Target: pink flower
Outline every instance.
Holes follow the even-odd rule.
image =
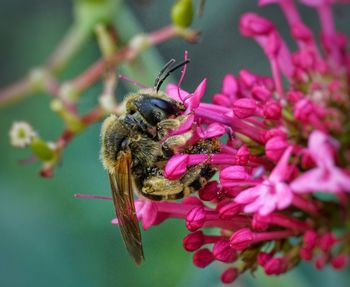
[[[246,189],[235,198],[236,203],[245,204],[244,211],[249,213],[258,211],[262,215],[266,215],[277,209],[283,209],[287,207],[291,204],[293,196],[290,187],[284,182],[288,175],[288,161],[292,152],[292,147],[288,147],[279,161],[277,165],[266,180],[254,187]]]
[[[334,193],[343,191],[350,192],[350,176],[347,174],[340,168],[335,165],[333,153],[334,149],[334,139],[321,132],[316,130],[312,132],[309,138],[308,151],[317,165],[316,167],[300,175],[291,183],[291,187],[294,192],[302,193],[303,192],[313,192],[317,191]]]

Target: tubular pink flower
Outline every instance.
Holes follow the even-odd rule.
[[[320,237],[319,242],[319,247],[322,251],[326,253],[330,252],[330,251],[335,244],[336,242],[336,240],[333,234],[328,232],[329,233],[327,233]]]
[[[266,119],[278,120],[281,116],[281,105],[278,103],[274,101],[269,101],[264,105],[263,110],[263,114]]]
[[[331,264],[334,269],[340,270],[344,268],[347,264],[348,260],[348,255],[344,254],[340,254],[336,256],[334,256],[331,260]]]
[[[283,238],[288,237],[294,234],[294,232],[289,230],[277,231],[268,232],[254,233],[248,228],[244,228],[235,232],[230,238],[230,245],[233,249],[238,250],[243,250],[247,248],[251,245],[257,243],[261,241],[266,241],[275,240]]]
[[[204,268],[214,261],[214,257],[210,250],[205,248],[206,249],[202,249],[195,252],[193,256],[193,261],[194,265],[200,268]]]
[[[279,275],[286,272],[288,269],[288,259],[283,257],[279,257],[277,258],[273,258],[268,261],[264,266],[264,270],[267,275]]]
[[[306,172],[298,177],[290,184],[294,192],[302,193],[303,192],[312,192],[316,191],[336,193],[337,192],[350,192],[350,176],[341,169],[334,165],[333,152],[330,143],[334,140],[325,134],[317,130],[311,133],[309,138],[308,151],[316,163],[317,167]]]
[[[213,251],[212,252],[216,260],[226,263],[230,263],[235,261],[237,258],[237,256],[236,251],[231,248],[229,244],[229,241],[225,239],[224,239],[217,241],[214,245]]]
[[[303,242],[303,247],[310,249],[312,249],[316,246],[318,238],[318,237],[317,233],[313,230],[308,230],[304,233]]]
[[[204,240],[204,236],[202,231],[197,231],[192,233],[191,233],[186,236],[183,241],[183,245],[185,249],[186,250],[192,252],[190,251],[194,251],[202,247],[205,242]]]
[[[263,102],[263,103],[271,99],[272,95],[271,91],[264,86],[254,86],[252,89],[252,94],[253,98],[254,98],[259,101]]]
[[[311,261],[313,257],[313,250],[306,247],[302,247],[300,250],[300,256],[303,260],[307,261]]]
[[[203,207],[195,207],[187,214],[186,219],[186,226],[189,231],[195,231],[197,230],[203,226],[205,221],[206,221],[206,216]]]
[[[257,107],[256,102],[253,100],[251,99],[244,98],[236,100],[233,104],[233,111],[235,115],[237,118],[242,119],[252,116],[255,114]]]
[[[243,250],[250,246],[250,245],[254,243],[255,238],[255,234],[248,228],[244,228],[235,232],[230,238],[230,246],[235,250]]]
[[[225,284],[229,284],[233,282],[238,277],[239,273],[239,271],[235,268],[228,268],[228,269],[224,271],[221,275],[221,281]]]
[[[272,212],[276,209],[283,209],[289,206],[292,202],[293,194],[289,186],[284,182],[288,175],[288,161],[292,152],[292,147],[288,147],[276,166],[271,173],[268,179],[264,180],[261,184],[243,191],[235,198],[236,203],[245,204],[244,211],[250,213],[258,211],[261,215],[266,215]]]
[[[265,150],[266,156],[270,159],[274,161],[278,161],[281,157],[289,145],[286,139],[282,136],[276,136],[271,138],[266,142],[265,146]]]
[[[265,252],[260,252],[257,257],[257,261],[260,266],[265,266],[266,263],[272,259],[273,255],[273,254]]]
[[[220,207],[218,211],[219,213],[219,217],[223,219],[231,219],[237,215],[242,209],[242,205],[239,204],[235,202],[230,202]]]
[[[210,201],[215,199],[220,189],[217,181],[210,181],[206,186],[199,190],[199,196],[202,200],[206,201]]]

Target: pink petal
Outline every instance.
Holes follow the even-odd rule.
[[[206,87],[207,79],[204,79],[198,86],[194,92],[194,93],[184,98],[184,103],[187,109],[191,110],[195,109],[199,106],[201,99],[203,96],[205,92]]]
[[[281,183],[277,183],[275,186],[275,190],[277,199],[277,206],[279,210],[283,209],[287,207],[291,204],[293,198],[293,194],[291,188],[286,184],[282,182]]]
[[[175,84],[171,84],[171,83],[166,86],[166,94],[175,100],[180,102],[184,102],[182,101],[189,96],[189,94],[188,92],[181,89],[180,90],[180,95],[179,93],[178,86]]]
[[[320,168],[316,168],[309,171],[308,171],[301,175],[293,181],[290,185],[291,189],[295,192],[299,193],[308,192],[316,192],[321,190],[323,186],[322,180],[323,172]]]
[[[177,154],[172,157],[167,163],[164,172],[165,177],[169,178],[170,179],[177,179],[181,177],[185,171],[186,171],[189,157],[187,154]]]
[[[236,203],[245,204],[249,203],[253,201],[259,196],[258,192],[257,187],[254,187],[246,189],[245,190],[241,192],[238,196],[236,196],[234,200]]]

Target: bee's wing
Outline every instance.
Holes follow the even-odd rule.
[[[114,174],[109,174],[113,201],[115,207],[116,215],[117,216],[121,233],[129,254],[134,258],[135,262],[139,265],[144,258],[142,245],[140,228],[136,214],[132,187],[131,168],[131,155],[130,151],[124,151],[119,153],[118,158],[116,162]]]

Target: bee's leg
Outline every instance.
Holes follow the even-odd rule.
[[[190,131],[185,133],[184,134],[172,136],[165,140],[162,144],[162,148],[165,155],[169,157],[176,153],[177,153],[183,150],[184,147],[188,140],[192,138],[193,133],[194,132]]]
[[[157,128],[158,138],[161,139],[165,137],[168,133],[170,129],[171,130],[178,128],[181,124],[185,122],[185,121],[188,117],[187,115],[183,115],[173,119],[166,119],[162,121],[161,121],[157,124]]]
[[[204,164],[191,167],[186,172],[179,180],[170,180],[165,178],[161,176],[153,176],[147,179],[143,182],[143,186],[141,190],[141,194],[146,197],[152,200],[174,200],[182,198],[188,196],[188,195],[197,191],[206,185],[206,184],[212,177],[216,173],[216,169],[208,165]]]
[[[148,178],[143,182],[143,186],[140,191],[142,195],[152,200],[174,200],[179,199],[184,197],[183,184],[178,180],[170,180],[160,176],[153,176]]]

